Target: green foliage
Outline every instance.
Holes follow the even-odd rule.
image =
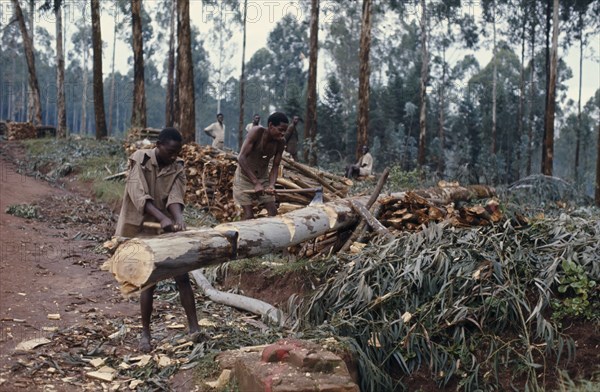
[[[590,299],[593,298],[595,303],[600,297],[596,285],[596,281],[592,280],[581,265],[577,264],[570,260],[563,260],[561,264],[564,275],[559,278],[559,283],[556,291],[562,295],[557,298],[552,300],[553,318],[560,320],[566,317],[575,317],[582,316],[588,319],[600,319],[600,308],[592,306]]]
[[[39,210],[37,206],[33,206],[28,204],[17,204],[8,206],[5,212],[8,214],[27,219],[37,219],[39,216]]]
[[[399,165],[395,165],[390,168],[390,172],[386,183],[386,187],[394,191],[398,191],[414,189],[420,187],[423,183],[421,179],[424,173],[420,170],[416,169],[409,171],[404,171]]]
[[[571,357],[574,349],[574,342],[562,333],[556,321],[546,318],[556,282],[566,286],[566,292],[588,290],[588,300],[594,288],[589,282],[600,277],[599,264],[595,262],[600,251],[600,218],[597,213],[584,216],[580,213],[537,221],[528,228],[513,226],[510,220],[501,225],[459,230],[441,225],[431,225],[418,233],[404,233],[392,242],[381,240],[372,241],[358,255],[341,255],[329,262],[336,263],[336,273],[307,300],[301,305],[300,320],[352,339],[360,359],[361,387],[365,390],[388,390],[397,380],[391,374],[409,375],[420,369],[430,369],[432,379],[442,388],[454,379],[462,390],[493,389],[500,385],[500,378],[509,369],[513,382],[524,379],[528,390],[539,390],[538,379],[549,364],[539,359]],[[569,260],[578,267],[566,266],[570,271],[567,275],[559,270],[561,259]]]

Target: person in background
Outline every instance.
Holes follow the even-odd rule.
[[[244,138],[246,137],[249,132],[253,127],[258,126],[260,125],[260,121],[261,117],[259,114],[254,114],[252,122],[246,125]]]
[[[368,146],[364,145],[362,148],[362,155],[357,163],[346,167],[346,171],[345,176],[348,178],[353,178],[372,175],[373,158],[369,152]]]
[[[182,136],[176,128],[165,128],[160,132],[154,149],[139,149],[129,157],[129,171],[115,235],[123,237],[132,237],[157,234],[151,230],[144,230],[144,222],[159,222],[162,229],[168,232],[176,232],[186,229],[183,216],[185,187],[186,181],[182,159],[177,159],[182,147]],[[194,341],[200,337],[194,296],[188,273],[174,277],[179,293],[181,303],[185,311],[191,336]],[[140,300],[142,327],[139,349],[143,352],[152,352],[150,325],[155,284],[141,292]]]
[[[285,144],[284,136],[288,126],[288,118],[284,113],[276,112],[269,116],[267,127],[257,126],[250,130],[238,156],[238,165],[234,176],[233,187],[233,197],[235,202],[240,205],[243,211],[242,219],[254,219],[253,204],[266,207],[269,216],[275,216],[277,212],[275,201],[275,185]],[[271,170],[268,169],[272,160]]]
[[[224,117],[222,113],[218,113],[216,117],[217,121],[211,124],[203,130],[208,135],[213,139],[212,146],[219,149],[223,149],[224,145],[225,127],[224,122]]]
[[[286,151],[291,155],[294,161],[298,161],[298,155],[297,157],[298,149],[298,142],[299,138],[298,134],[297,125],[300,120],[299,116],[293,116],[291,124],[288,127],[285,134]]]

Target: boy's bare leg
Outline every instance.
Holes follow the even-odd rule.
[[[194,296],[189,277],[187,273],[174,277],[178,288],[181,303],[185,311],[188,323],[189,329],[189,333],[192,334],[199,332],[199,328],[198,323]]]
[[[154,285],[149,288],[143,291],[140,296],[141,313],[142,321],[142,332],[140,341],[139,346],[139,350],[143,352],[148,352],[152,351],[151,339],[150,326],[150,322],[152,313],[153,303],[153,296],[155,285]]]

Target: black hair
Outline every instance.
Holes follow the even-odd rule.
[[[182,143],[183,141],[182,137],[179,131],[175,128],[171,127],[167,127],[167,128],[162,129],[160,133],[159,132],[158,141],[161,143],[166,143],[171,140],[177,142]]]
[[[288,117],[283,113],[281,112],[273,112],[268,118],[268,119],[267,123],[276,126],[280,125],[282,123],[289,123]]]
[[[219,112],[221,113],[217,113],[216,117],[221,116],[223,116],[223,113]]]

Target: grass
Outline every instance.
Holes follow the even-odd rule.
[[[27,160],[20,163],[30,171],[38,171],[43,170],[48,180],[57,181],[60,174],[51,170],[68,164],[73,168],[72,172],[77,176],[77,180],[88,184],[95,198],[102,203],[115,204],[121,201],[124,189],[124,183],[119,181],[108,181],[103,179],[111,174],[120,172],[125,169],[127,161],[126,155],[121,142],[117,141],[98,141],[94,139],[74,139],[62,140],[46,138],[48,139],[33,139],[23,141],[27,154]]]

